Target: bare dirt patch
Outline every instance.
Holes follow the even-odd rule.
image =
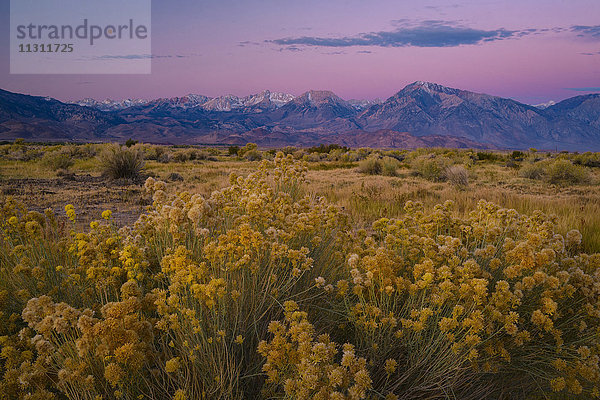
[[[64,215],[64,207],[68,204],[73,204],[77,213],[77,224],[87,225],[91,221],[99,218],[103,210],[110,209],[113,213],[113,219],[118,226],[129,224],[135,221],[151,201],[145,193],[142,184],[125,181],[113,181],[87,174],[81,175],[69,175],[57,178],[42,179],[36,178],[13,178],[0,181],[0,199],[11,196],[25,204],[29,210],[41,211],[51,207],[59,217]]]

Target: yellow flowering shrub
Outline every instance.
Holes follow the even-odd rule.
[[[269,342],[263,341],[259,344],[258,352],[267,358],[262,370],[267,374],[267,385],[273,385],[275,390],[279,389],[283,390],[287,398],[302,399],[365,399],[373,384],[366,366],[366,360],[356,356],[353,344],[344,344],[341,356],[339,346],[333,342],[327,334],[316,335],[315,328],[307,319],[307,313],[298,310],[298,305],[292,301],[284,303],[285,311],[285,322],[272,321],[269,326],[269,332],[275,336]]]
[[[527,216],[483,201],[465,217],[458,217],[448,202],[427,213],[419,202],[407,202],[401,218],[376,220],[369,230],[355,228],[343,210],[314,195],[306,195],[302,185],[307,166],[279,153],[273,161],[264,161],[248,176],[230,176],[230,185],[207,196],[171,192],[165,183],[149,177],[144,186],[153,203],[135,224],[117,229],[108,209],[84,231],[76,230],[77,210],[68,204],[62,220],[51,212],[30,212],[9,198],[0,207],[0,400],[68,399],[103,400],[132,399],[237,399],[260,398],[313,399],[465,399],[594,398],[600,396],[600,255],[581,254],[581,233],[574,231],[559,235],[553,217],[537,212]]]
[[[390,393],[404,398],[443,397],[443,393],[459,393],[461,398],[480,398],[507,395],[514,399],[521,393],[544,393],[550,398],[554,392],[565,392],[569,395],[596,396],[600,379],[598,335],[600,331],[600,253],[590,256],[577,253],[582,235],[572,230],[564,238],[556,233],[554,219],[538,212],[528,217],[483,201],[465,220],[453,216],[450,202],[439,206],[431,213],[425,213],[419,203],[408,202],[405,207],[406,215],[396,220],[382,219],[374,223],[372,234],[364,238],[361,251],[347,257],[348,278],[338,285],[338,296],[346,309],[347,323],[353,327],[356,347],[377,369],[379,392]],[[389,358],[399,361],[397,371],[390,373]]]
[[[245,398],[259,395],[263,378],[261,372],[262,358],[256,351],[259,341],[266,338],[269,322],[283,316],[280,304],[292,298],[308,307],[326,296],[315,286],[315,278],[322,275],[331,279],[343,268],[345,251],[351,243],[347,217],[322,199],[300,195],[298,186],[305,168],[288,157],[279,156],[272,162],[264,161],[257,171],[245,177],[230,176],[231,186],[213,193],[209,198],[185,193],[166,195],[164,183],[149,178],[145,186],[154,199],[152,210],[140,218],[134,230],[148,254],[160,267],[155,277],[165,284],[155,291],[158,319],[155,326],[165,336],[171,338],[160,352],[170,357],[166,361],[177,359],[183,367],[171,372],[174,363],[165,364],[161,370],[175,387],[184,389],[190,398],[199,398],[208,392],[215,398]]]

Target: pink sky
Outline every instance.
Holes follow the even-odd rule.
[[[599,0],[411,1],[383,0],[274,1],[212,1],[175,0],[153,2],[152,38],[154,55],[171,56],[153,59],[151,75],[10,75],[5,57],[0,70],[0,87],[10,91],[55,97],[62,100],[73,100],[86,97],[105,99],[172,97],[193,93],[215,96],[226,94],[246,95],[267,89],[298,94],[310,89],[330,89],[343,98],[387,98],[409,83],[419,80],[430,81],[453,87],[507,97],[534,104],[600,90],[600,4]],[[8,21],[0,46],[8,54]],[[8,19],[7,1],[3,0],[2,13]]]

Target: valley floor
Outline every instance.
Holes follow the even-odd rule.
[[[471,161],[468,167],[468,185],[460,188],[448,181],[433,181],[418,175],[409,162],[398,162],[392,177],[361,172],[360,162],[332,160],[322,156],[309,158],[307,180],[304,190],[317,196],[324,196],[330,201],[343,207],[355,223],[368,228],[374,220],[384,217],[391,218],[402,215],[405,201],[421,201],[427,210],[448,200],[455,202],[455,212],[462,214],[474,209],[479,200],[484,200],[528,214],[536,210],[556,215],[559,228],[564,234],[571,229],[578,229],[583,235],[584,250],[591,253],[600,251],[600,168],[587,168],[591,177],[583,184],[553,184],[523,177],[519,169],[506,167],[504,161]],[[76,159],[68,171],[54,171],[41,160],[8,160],[0,158],[0,197],[12,196],[33,210],[41,211],[49,207],[62,216],[65,204],[73,204],[78,214],[78,224],[85,225],[99,217],[102,211],[109,209],[113,211],[113,219],[121,226],[136,220],[152,201],[143,191],[143,177],[136,182],[125,180],[112,181],[101,177],[101,167],[95,158]],[[214,154],[207,159],[178,161],[176,155],[186,150],[163,147],[175,156],[166,161],[147,160],[143,175],[167,181],[169,192],[185,191],[209,196],[211,192],[229,185],[229,174],[246,175],[255,170],[261,162],[228,155],[226,149],[210,149]],[[464,159],[465,151],[452,151],[455,158]],[[430,158],[439,153],[441,149],[431,150]],[[526,159],[520,163],[524,166],[531,162]],[[428,155],[429,150],[416,150]]]

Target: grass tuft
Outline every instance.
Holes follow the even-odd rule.
[[[102,174],[111,179],[139,179],[145,164],[143,154],[140,150],[134,147],[122,147],[118,145],[110,145],[99,157]]]

